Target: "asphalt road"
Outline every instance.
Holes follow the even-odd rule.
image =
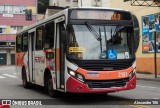
[[[55,98],[50,97],[46,94],[45,93],[42,87],[33,87],[30,89],[24,89],[22,85],[22,81],[16,77],[15,68],[14,66],[2,66],[4,67],[0,67],[0,99],[21,99],[19,100],[26,99],[37,99],[41,100],[46,99],[43,101],[48,101],[48,105],[50,103],[54,105],[33,106],[20,106],[14,105],[10,107],[13,108],[61,108],[98,108],[147,108],[159,108],[160,106],[160,105],[136,105],[134,104],[135,100],[130,102],[130,99],[147,99],[145,100],[141,100],[144,101],[153,101],[153,99],[160,99],[160,82],[137,80],[137,85],[136,89],[128,91],[124,91],[112,93],[106,94],[108,95],[96,94],[84,94],[86,95],[78,94],[79,95],[73,94],[65,94],[60,98],[55,99]],[[126,103],[131,102],[128,104]],[[48,99],[50,100],[45,100]]]

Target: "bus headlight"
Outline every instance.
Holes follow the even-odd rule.
[[[69,73],[71,76],[75,76],[77,74],[75,72],[70,70]]]
[[[132,69],[134,70],[130,73],[129,78],[130,81],[136,73],[136,69]]]
[[[69,69],[68,70],[69,75],[70,75],[78,80],[82,82],[84,82],[84,78],[83,75],[82,75],[79,73],[77,73]]]

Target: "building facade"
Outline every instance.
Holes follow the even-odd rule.
[[[157,55],[156,59],[157,63],[157,67],[156,69],[158,74],[160,74],[160,8],[155,5],[156,7],[149,6],[146,5],[151,4],[155,4],[153,0],[147,1],[147,0],[144,2],[144,0],[138,1],[139,3],[143,3],[143,5],[145,5],[147,6],[140,6],[139,7],[137,2],[137,5],[135,0],[135,4],[131,5],[131,1],[133,1],[134,0],[127,1],[129,2],[124,2],[124,0],[116,0],[116,3],[115,0],[110,0],[110,7],[115,8],[120,8],[122,9],[131,11],[133,14],[137,16],[139,24],[139,28],[140,34],[139,32],[140,37],[138,50],[136,51],[136,55],[137,71],[141,72],[150,73],[155,73],[155,66],[154,49],[154,35],[156,32],[156,55]],[[144,20],[146,20],[146,25],[145,27]],[[137,6],[135,6],[136,4]]]
[[[160,6],[160,2],[159,4],[155,4],[159,2],[152,1],[154,0],[65,0],[65,3],[64,0],[50,0],[50,5],[64,6],[75,7],[93,7],[91,6],[97,7],[101,7],[118,8],[130,11],[138,18],[138,23],[139,27],[138,31],[140,32],[136,35],[139,35],[140,38],[138,44],[139,42],[138,50],[136,51],[136,55],[137,71],[142,72],[150,73],[154,73],[155,71],[155,57],[154,48],[156,48],[156,53],[157,56],[156,59],[157,68],[156,69],[158,74],[160,74],[160,8],[157,6]],[[154,36],[156,33],[156,47],[155,46],[154,44],[155,40]],[[77,6],[75,6],[73,5],[73,1],[75,2],[76,1],[77,2]],[[140,4],[145,5],[147,6],[139,6]],[[123,2],[126,1],[128,2]],[[70,5],[69,3],[70,1]]]
[[[14,48],[15,46],[16,32],[21,29],[36,22],[36,0],[0,0],[0,65],[14,65],[15,63],[15,55]],[[31,20],[26,20],[25,13],[26,8],[27,10],[31,10],[30,13],[32,16]]]
[[[65,6],[72,7],[89,7],[93,6],[96,7],[100,7],[105,6],[103,7],[108,7],[110,3],[110,0],[50,0],[50,6],[54,6],[67,7]]]

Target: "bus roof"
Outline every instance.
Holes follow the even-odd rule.
[[[122,9],[118,8],[114,8],[104,7],[73,7],[69,8],[66,9],[102,9],[115,10],[125,11],[130,12],[127,10]]]
[[[26,27],[23,29],[17,32],[16,34],[19,34],[31,29],[35,27],[37,27],[48,21],[50,21],[55,18],[59,16],[61,16],[68,12],[68,10],[70,10],[74,9],[72,10],[77,9],[92,9],[90,10],[95,9],[100,10],[104,9],[109,10],[116,10],[129,12],[129,11],[121,9],[115,8],[110,8],[106,7],[108,8],[104,7],[79,7],[81,8],[77,7],[71,7],[73,8],[68,8],[61,11],[55,14],[50,16],[47,18],[33,24],[27,27]]]

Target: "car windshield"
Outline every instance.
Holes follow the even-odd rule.
[[[127,26],[116,25],[112,26],[100,25],[92,25],[88,23],[87,24],[81,25],[74,25],[70,26],[69,30],[69,34],[67,48],[67,54],[69,58],[76,59],[88,60],[103,59],[111,60],[122,59],[129,59],[132,57],[133,47],[131,41],[133,37],[133,27]]]

